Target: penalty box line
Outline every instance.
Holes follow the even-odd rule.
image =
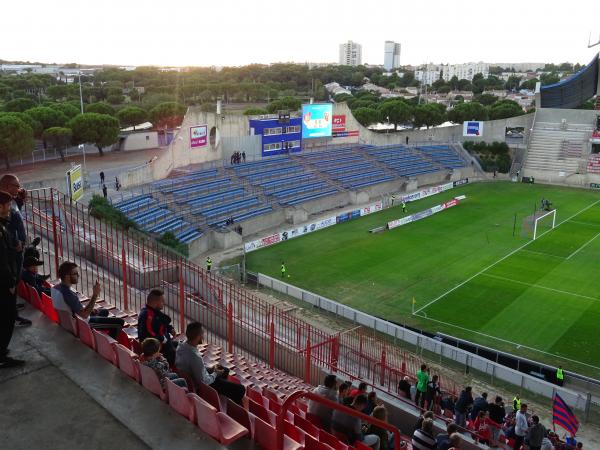
[[[429,317],[423,315],[424,313],[418,315],[427,320],[433,321],[443,325],[453,327],[468,332],[472,333],[508,344],[516,346],[518,348],[523,348],[549,356],[555,357],[567,361],[585,366],[593,369],[600,370],[600,367],[589,364],[573,359],[526,345],[491,335],[454,324]]]
[[[536,241],[532,240],[522,245],[490,265],[481,270],[449,290],[427,303],[423,306],[415,310],[412,314],[417,314],[430,306],[457,289],[461,287],[475,278],[498,264],[519,251]],[[599,199],[588,206],[577,212],[571,216],[557,224],[555,227],[545,231],[539,235],[537,239],[541,238],[546,234],[562,225],[575,217],[591,208],[600,202]]]

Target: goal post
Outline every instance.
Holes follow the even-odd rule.
[[[547,231],[554,228],[556,223],[556,209],[549,211],[545,212],[534,219],[533,232],[533,240],[537,239],[537,237]]]

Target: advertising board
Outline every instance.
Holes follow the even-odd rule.
[[[190,147],[193,148],[203,147],[207,145],[207,125],[199,125],[195,126],[190,126]]]
[[[82,169],[81,165],[76,165],[66,172],[66,176],[67,182],[68,193],[72,200],[76,201],[82,197],[83,193],[83,178]]]
[[[484,122],[478,121],[464,121],[463,124],[463,137],[477,137],[482,136],[483,132],[483,128]]]
[[[345,131],[346,127],[346,116],[344,115],[333,115],[332,129],[334,132],[337,131]]]
[[[387,225],[388,230],[390,230],[406,224],[414,222],[425,218],[444,210],[458,205],[459,202],[457,198],[448,201],[430,208],[405,217],[388,222]]]
[[[332,137],[332,103],[325,103],[323,104],[307,104],[302,106],[302,139],[313,138]]]

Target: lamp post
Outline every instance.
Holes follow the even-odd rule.
[[[84,112],[83,101],[82,93],[81,74],[81,70],[79,70],[78,73],[79,86],[80,100],[80,104],[81,114],[85,113]],[[86,144],[81,144],[82,151],[83,155],[83,172],[82,176],[84,183],[84,187],[85,185],[86,164],[85,145]]]

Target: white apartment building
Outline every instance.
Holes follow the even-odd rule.
[[[362,65],[362,46],[350,40],[345,43],[339,44],[339,65],[357,66]]]
[[[441,78],[445,81],[450,81],[455,75],[459,80],[463,79],[471,81],[476,74],[481,73],[485,79],[489,76],[489,69],[490,65],[487,63],[478,62],[480,63],[470,63],[451,65],[427,65],[425,69],[415,70],[415,78],[423,84],[430,85]]]
[[[385,70],[390,71],[400,67],[400,60],[401,44],[393,41],[385,41],[384,48],[384,66]]]
[[[427,85],[432,85],[435,81],[439,80],[442,72],[441,66],[435,66],[431,65],[424,69],[416,70],[415,73],[415,79],[422,84]]]

